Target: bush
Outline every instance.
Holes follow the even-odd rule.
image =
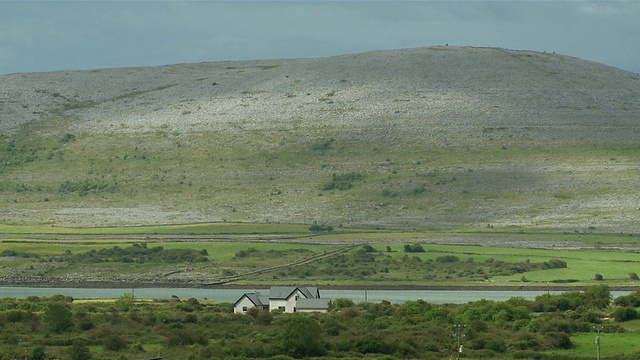
[[[333,227],[331,226],[317,225],[313,225],[309,227],[309,230],[313,232],[329,232],[333,231]]]
[[[417,252],[425,252],[424,248],[419,244],[405,244],[403,248],[404,250],[404,252],[410,252],[408,253]]]
[[[395,353],[396,347],[386,342],[381,336],[375,335],[367,335],[366,337],[360,340],[356,344],[356,348],[360,353],[365,354],[371,353],[386,354],[390,354]]]
[[[544,265],[549,268],[553,269],[558,268],[567,268],[567,263],[564,261],[557,259],[552,259],[548,262],[545,262]]]
[[[365,244],[364,246],[363,244],[363,248],[365,252],[370,253],[376,252],[375,248],[374,248],[370,245],[369,244]]]
[[[325,355],[326,351],[321,336],[322,330],[319,324],[310,317],[299,315],[289,320],[282,335],[282,344],[285,350],[291,355],[297,358],[301,357],[305,358]]]
[[[66,304],[58,302],[50,303],[43,316],[44,320],[52,331],[56,333],[61,333],[69,330],[73,325],[72,318],[72,314],[69,308]]]
[[[614,318],[616,322],[622,322],[636,319],[638,318],[638,314],[636,310],[634,308],[630,307],[620,307],[616,309],[615,309],[612,315],[613,315]]]
[[[459,260],[460,259],[456,256],[452,255],[448,255],[446,256],[438,257],[434,260],[437,262],[442,263],[449,263],[458,262]]]
[[[623,306],[640,307],[640,291],[636,291],[626,296],[619,296],[614,299],[614,304],[619,306]]]
[[[47,358],[46,353],[43,347],[37,346],[32,350],[30,358],[32,360],[44,360]]]
[[[261,311],[257,316],[255,320],[256,323],[262,325],[270,325],[273,319],[273,315],[270,313],[266,311]]]
[[[106,337],[103,341],[103,348],[107,351],[119,351],[124,350],[128,348],[128,345],[125,339],[118,335],[111,335]]]
[[[548,332],[545,337],[545,343],[552,349],[570,349],[574,346],[570,339],[569,335],[563,332]]]
[[[76,338],[73,342],[69,350],[69,360],[88,360],[92,359],[92,355],[89,349],[82,340]]]
[[[354,173],[339,175],[334,174],[332,177],[332,181],[328,183],[323,186],[323,190],[327,191],[330,190],[338,190],[345,191],[350,189],[354,186],[353,183],[355,181],[363,180],[364,177],[360,174]]]
[[[346,308],[350,308],[355,306],[355,304],[351,299],[345,298],[337,298],[331,302],[332,309],[336,310],[340,310]]]
[[[594,279],[598,281],[600,281],[604,280],[603,276],[600,274],[596,273]]]
[[[189,330],[175,329],[177,330],[172,331],[169,335],[165,340],[165,345],[169,347],[184,346],[198,344],[203,345],[203,346],[208,344],[208,340],[201,333],[199,334]]]

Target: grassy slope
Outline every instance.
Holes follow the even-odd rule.
[[[639,147],[636,143],[638,76],[591,63],[551,54],[451,47],[370,53],[336,58],[256,63],[197,64],[151,69],[127,69],[0,78],[16,84],[16,116],[37,116],[0,135],[0,201],[4,209],[0,216],[3,223],[48,223],[86,226],[238,221],[269,223],[313,223],[420,228],[432,226],[518,226],[539,231],[546,230],[639,232],[637,197]],[[347,191],[322,189],[334,176],[352,173],[363,176]],[[63,88],[48,88],[53,78],[64,82]],[[1,118],[0,130],[15,119]]]
[[[372,53],[326,59],[185,65],[171,67],[7,76],[0,79],[11,96],[0,119],[0,224],[3,240],[55,240],[61,243],[2,243],[2,249],[58,254],[175,237],[222,237],[241,241],[264,240],[388,244],[398,251],[405,242],[430,242],[442,244],[484,244],[496,247],[489,250],[466,249],[479,259],[498,257],[546,261],[552,256],[531,250],[504,250],[502,244],[518,247],[521,242],[538,241],[548,247],[573,241],[591,247],[634,246],[637,237],[623,234],[640,232],[638,187],[640,148],[637,144],[639,76],[599,65],[552,54],[450,47]],[[576,279],[589,286],[596,271],[616,285],[628,285],[628,264],[635,264],[635,254],[573,251],[561,256],[570,264],[568,269],[526,273],[533,284],[558,279]],[[229,260],[244,244],[162,242],[162,246],[206,248],[217,266],[181,269],[216,277],[225,270],[239,271],[303,259],[301,253],[237,264]],[[32,275],[45,271],[23,259],[4,259],[3,265]],[[312,223],[332,225],[341,232],[312,237],[307,228]],[[407,271],[386,282],[425,285],[424,280]],[[168,268],[146,264],[133,271],[154,276]],[[341,245],[303,245],[315,255]],[[45,269],[49,274],[82,273],[82,268]],[[352,227],[412,230],[398,233],[356,230]],[[333,284],[351,284],[382,279],[336,279]],[[505,283],[519,283],[520,275],[496,279]],[[110,265],[100,265],[107,276],[115,271]],[[449,253],[458,256],[461,247],[453,247]]]
[[[16,141],[33,159],[5,153],[5,157],[18,163],[3,170],[0,196],[8,209],[28,209],[42,211],[45,219],[56,221],[56,209],[149,206],[177,212],[192,211],[206,215],[211,220],[272,222],[383,225],[416,227],[454,224],[470,226],[488,224],[577,229],[583,230],[590,226],[613,230],[634,231],[636,225],[628,222],[636,217],[627,206],[617,206],[615,202],[634,196],[636,190],[630,186],[638,174],[633,164],[640,154],[640,147],[622,143],[539,145],[525,141],[478,144],[472,148],[437,144],[406,143],[385,145],[376,142],[350,141],[348,135],[319,131],[316,139],[306,140],[302,134],[251,134],[256,139],[250,140],[231,133],[204,133],[183,137],[164,134],[100,135],[78,135],[74,141],[62,144],[54,139],[36,137],[20,138]],[[362,174],[363,180],[353,181],[351,190],[322,190],[335,174]],[[92,219],[77,214],[79,224],[99,224],[101,219]],[[260,146],[261,141],[283,144],[268,150]],[[7,150],[9,140],[5,137],[0,147]],[[127,219],[117,219],[114,224],[127,223]]]

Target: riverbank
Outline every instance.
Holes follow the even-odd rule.
[[[498,285],[493,284],[481,285],[393,285],[340,285],[299,283],[291,284],[207,284],[199,282],[173,282],[169,281],[147,282],[116,282],[102,281],[98,282],[92,281],[50,281],[12,282],[0,281],[0,287],[59,288],[100,289],[142,289],[153,288],[210,290],[221,289],[245,289],[249,288],[257,290],[267,289],[273,286],[318,286],[326,290],[357,290],[402,291],[521,291],[541,292],[548,291],[583,291],[588,287],[584,286],[553,285]],[[627,291],[631,292],[640,290],[640,286],[610,286],[610,291]]]

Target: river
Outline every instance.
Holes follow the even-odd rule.
[[[268,295],[268,289],[201,289],[179,288],[142,288],[130,289],[102,288],[98,289],[88,288],[66,288],[16,287],[0,286],[0,298],[24,298],[31,296],[49,297],[58,294],[70,296],[76,299],[115,299],[128,292],[133,292],[136,297],[154,299],[166,299],[176,296],[181,299],[195,298],[200,300],[207,299],[222,302],[235,302],[243,293],[257,291]],[[348,298],[357,303],[366,301],[376,303],[386,300],[392,303],[402,303],[406,301],[420,299],[435,304],[460,304],[484,299],[499,301],[504,301],[514,297],[520,297],[530,300],[548,291],[520,291],[443,290],[324,290],[320,289],[321,297],[334,299],[341,298]],[[614,297],[630,294],[630,291],[611,291]],[[552,294],[559,294],[563,291],[551,291]]]

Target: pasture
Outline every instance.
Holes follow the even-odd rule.
[[[112,277],[134,285],[151,281],[155,283],[202,285],[219,282],[232,285],[249,285],[315,283],[325,286],[358,287],[362,286],[457,287],[582,287],[604,284],[614,287],[636,287],[637,282],[632,275],[640,272],[640,257],[635,246],[636,236],[572,233],[542,233],[510,232],[488,228],[445,228],[414,232],[385,229],[337,228],[332,231],[311,231],[309,225],[291,224],[204,223],[198,224],[128,227],[85,228],[57,227],[46,225],[0,225],[0,274],[5,284],[14,284],[17,278],[42,279],[70,278],[77,282],[90,281],[109,282]],[[148,256],[124,256],[124,252],[142,248],[162,252],[163,262]],[[408,244],[419,245],[423,251],[407,252]],[[562,267],[549,266],[555,262],[567,265]]]

